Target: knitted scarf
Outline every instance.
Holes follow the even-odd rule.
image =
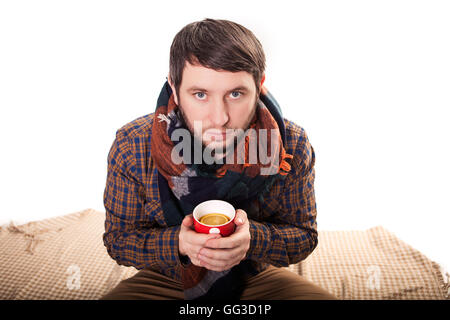
[[[183,139],[171,139],[172,135],[176,129],[188,129],[179,109],[174,100],[171,88],[166,80],[158,99],[153,122],[151,142],[151,156],[156,165],[158,173],[158,181],[161,203],[165,220],[168,226],[180,225],[184,217],[192,213],[195,206],[205,200],[218,199],[228,201],[237,209],[243,209],[250,218],[258,218],[249,216],[253,200],[262,202],[263,196],[277,179],[284,179],[291,169],[290,165],[285,159],[291,159],[292,155],[286,154],[284,147],[285,129],[280,107],[276,101],[266,88],[262,87],[256,107],[256,111],[249,128],[255,129],[258,142],[260,142],[260,129],[265,129],[267,145],[266,156],[275,157],[269,164],[262,164],[258,161],[250,161],[249,154],[252,136],[248,134],[237,143],[245,144],[245,155],[243,163],[237,160],[237,154],[238,146],[234,148],[234,160],[232,164],[224,158],[221,163],[206,164],[202,158],[201,163],[194,159],[194,155],[191,151],[190,160],[174,163],[171,156],[173,150],[179,143],[183,143]],[[182,279],[185,298],[189,300],[234,299],[239,299],[242,292],[244,279],[250,275],[256,274],[250,260],[246,259],[231,269],[219,272],[196,266],[190,263],[186,268],[182,268]],[[263,170],[272,167],[274,162],[277,167],[274,174],[262,174]],[[272,134],[275,134],[274,140],[278,142],[273,149],[271,145]],[[188,155],[183,148],[180,157]],[[192,146],[195,140],[191,132]]]

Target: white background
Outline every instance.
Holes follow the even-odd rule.
[[[89,208],[104,211],[102,199],[106,176],[106,159],[117,129],[138,117],[153,112],[159,92],[168,72],[169,48],[174,36],[185,24],[208,17],[229,19],[242,24],[253,31],[263,44],[267,58],[266,85],[283,107],[284,116],[304,127],[316,152],[316,192],[319,230],[361,230],[381,225],[446,268],[450,265],[449,195],[450,175],[449,127],[450,91],[450,4],[444,1],[198,1],[22,1],[0,1],[0,216],[0,225],[12,221],[20,223],[66,214]]]

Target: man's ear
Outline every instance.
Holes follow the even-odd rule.
[[[167,78],[169,84],[172,90],[172,92],[174,96],[174,100],[177,105],[179,105],[178,103],[178,99],[175,88],[171,80],[170,75],[170,73]]]
[[[265,80],[265,72],[262,76],[260,85],[260,89],[262,87]]]

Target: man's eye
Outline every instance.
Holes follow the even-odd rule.
[[[242,93],[238,91],[235,91],[231,92],[231,97],[235,99],[240,97],[242,94]]]
[[[198,92],[194,94],[198,99],[203,100],[206,98],[206,94],[203,92]]]

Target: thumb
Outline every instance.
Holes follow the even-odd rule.
[[[247,215],[245,211],[241,209],[237,209],[236,212],[235,220],[235,224],[238,226],[245,224],[245,223],[247,220]]]
[[[186,216],[185,217],[182,222],[182,225],[186,227],[191,227],[193,224],[193,219],[192,214]]]

